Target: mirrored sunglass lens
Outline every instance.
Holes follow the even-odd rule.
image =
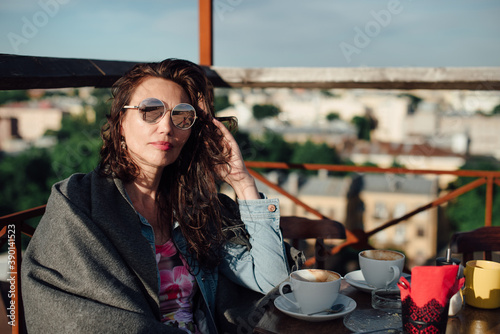
[[[171,118],[174,125],[178,128],[183,129],[187,129],[191,127],[194,123],[196,114],[195,110],[192,106],[188,104],[183,103],[178,105],[172,110],[171,114]]]
[[[151,123],[155,122],[162,117],[165,111],[165,108],[163,104],[160,100],[153,98],[149,98],[142,101],[139,105],[139,111],[143,113],[143,118],[146,122]]]

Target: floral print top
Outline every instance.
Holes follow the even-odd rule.
[[[193,298],[197,288],[195,277],[191,275],[188,269],[189,268],[182,256],[181,257],[171,239],[162,245],[156,245],[156,260],[160,275],[160,291],[159,296],[160,304],[161,320],[164,324],[179,328],[184,330],[188,333],[200,333],[196,327],[193,319],[192,304]]]

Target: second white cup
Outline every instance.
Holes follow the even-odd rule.
[[[359,253],[359,264],[366,282],[371,286],[378,289],[381,289],[395,286],[401,275],[404,266],[405,258],[404,254],[396,251],[388,250],[366,250]]]

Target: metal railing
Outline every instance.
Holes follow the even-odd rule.
[[[316,216],[321,219],[327,218],[322,213],[303,202],[277,185],[267,179],[254,169],[260,168],[277,169],[324,170],[335,172],[344,172],[398,174],[420,174],[449,175],[474,178],[476,179],[458,188],[444,194],[430,202],[415,209],[397,218],[387,221],[380,226],[370,231],[361,231],[363,230],[350,231],[346,229],[346,240],[340,244],[331,249],[330,254],[335,255],[344,248],[350,246],[360,249],[370,247],[368,239],[375,234],[412,217],[422,212],[439,206],[457,197],[486,183],[485,226],[492,226],[492,218],[493,189],[494,185],[500,186],[500,172],[493,171],[463,170],[448,171],[444,170],[424,170],[400,168],[387,168],[356,166],[313,164],[299,164],[268,162],[246,162],[247,166],[254,177],[274,190],[288,198],[297,205],[302,207],[306,211]],[[306,265],[310,266],[314,264],[314,257],[307,260]]]

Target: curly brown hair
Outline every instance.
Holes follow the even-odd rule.
[[[187,242],[189,252],[204,268],[213,268],[220,262],[220,248],[223,242],[221,227],[220,202],[217,195],[217,185],[222,181],[216,171],[216,166],[227,163],[230,150],[224,143],[222,132],[211,122],[214,117],[213,96],[213,88],[202,67],[187,60],[167,59],[158,63],[145,63],[136,65],[112,86],[113,101],[110,115],[101,132],[103,141],[99,169],[101,175],[116,177],[126,182],[132,182],[139,174],[140,170],[121,143],[122,138],[120,131],[121,121],[125,114],[124,106],[128,104],[136,87],[147,77],[157,77],[170,80],[181,86],[189,97],[191,105],[195,107],[198,119],[192,127],[191,133],[178,158],[174,163],[164,168],[156,198],[159,213],[158,220],[163,228],[171,229],[174,222],[178,222],[182,233]]]

